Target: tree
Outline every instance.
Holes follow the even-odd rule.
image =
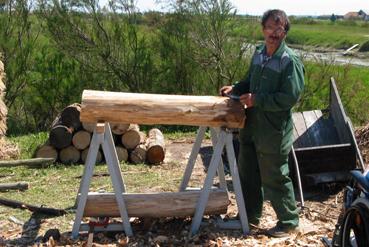
[[[99,82],[95,87],[100,89],[115,90],[127,90],[133,92],[143,91],[150,88],[151,77],[154,71],[150,49],[145,35],[139,32],[139,27],[137,23],[138,14],[133,0],[112,0],[103,12],[97,0],[88,0],[60,1],[56,0],[48,1],[44,0],[41,5],[42,15],[54,40],[58,45],[61,50],[78,61],[87,70],[91,73],[100,75],[104,83]]]
[[[330,20],[333,24],[337,19],[337,18],[333,13],[330,18]]]
[[[180,5],[186,8],[191,16],[191,35],[197,47],[195,56],[195,60],[205,73],[217,92],[222,85],[228,84],[241,77],[240,71],[245,74],[245,69],[248,60],[245,54],[248,49],[246,43],[246,39],[232,35],[234,31],[236,22],[236,12],[229,0],[189,0],[187,1],[180,1]]]

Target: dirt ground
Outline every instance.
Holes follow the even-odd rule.
[[[191,223],[191,219],[182,219],[170,218],[149,220],[135,219],[131,222],[135,236],[127,238],[123,233],[95,233],[94,238],[94,246],[215,246],[322,246],[321,237],[327,237],[331,238],[342,206],[343,196],[342,185],[333,184],[318,187],[305,193],[305,207],[300,214],[300,219],[302,231],[285,238],[270,238],[265,235],[265,230],[275,225],[277,220],[273,210],[268,201],[264,205],[263,215],[260,225],[247,236],[243,236],[241,230],[224,230],[216,228],[213,223],[215,218],[206,216],[203,221],[209,224],[201,228],[198,234],[188,238],[188,233]],[[42,239],[46,230],[50,229],[50,221],[37,222],[28,221],[27,226],[14,223],[10,221],[0,223],[0,246],[16,246],[37,245],[42,243]],[[181,165],[181,170],[185,168],[193,143],[193,139],[185,139],[181,140],[168,140],[164,166],[169,162],[175,161]],[[211,147],[209,141],[205,141],[198,156],[191,179],[191,184],[201,184],[206,174],[205,170],[211,156]],[[52,246],[85,246],[87,241],[87,234],[81,234],[79,240],[72,240],[69,232],[62,232],[60,237],[51,238],[43,245]],[[233,218],[237,213],[237,208],[235,204],[235,196],[231,189],[229,195],[231,202],[225,218]],[[231,182],[231,177],[227,174],[226,180]],[[29,235],[38,236],[30,240]],[[1,229],[8,229],[2,233]]]

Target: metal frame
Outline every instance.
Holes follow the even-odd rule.
[[[95,128],[86,161],[84,171],[76,201],[77,205],[77,209],[74,223],[72,231],[72,237],[77,239],[81,227],[81,223],[87,200],[91,178],[92,178],[98,150],[101,144],[103,150],[114,190],[123,225],[123,229],[128,237],[133,235],[123,195],[125,191],[125,187],[123,179],[121,175],[121,171],[119,162],[113,140],[109,123],[104,123],[105,127],[100,132],[97,127]]]
[[[225,222],[218,220],[217,225],[222,228],[233,229],[237,229],[241,228],[244,234],[248,234],[249,230],[247,215],[239,177],[238,169],[233,146],[233,136],[230,130],[223,128],[217,131],[216,129],[210,128],[212,141],[214,150],[210,163],[202,190],[196,206],[196,210],[191,224],[190,234],[196,234],[201,224],[202,219],[216,172],[218,173],[220,184],[220,188],[227,190],[222,159],[222,152],[225,146],[226,149],[233,185],[236,196],[236,201],[240,220],[236,220]],[[204,138],[207,127],[200,127],[192,150],[190,156],[179,190],[181,191],[185,191],[191,176],[195,162],[201,146],[202,141]]]
[[[105,123],[103,128],[99,131],[97,127],[95,128],[86,161],[85,167],[76,201],[77,209],[74,223],[72,231],[72,237],[77,238],[80,230],[88,230],[88,225],[81,223],[88,195],[91,178],[92,178],[98,150],[101,144],[107,162],[109,173],[111,177],[115,195],[119,208],[123,224],[110,224],[106,227],[96,227],[95,230],[124,230],[127,236],[133,235],[123,195],[125,192],[125,187],[111,132],[109,123]],[[197,202],[195,214],[192,221],[191,229],[189,233],[191,235],[198,232],[207,203],[215,175],[218,174],[220,189],[228,190],[227,189],[222,158],[222,152],[225,147],[227,155],[239,214],[239,220],[235,220],[224,222],[221,220],[217,220],[217,225],[222,228],[233,229],[241,229],[245,235],[249,233],[248,221],[246,211],[233,145],[233,136],[230,130],[226,129],[218,129],[210,128],[212,142],[214,150],[200,196]],[[207,127],[200,127],[187,164],[182,181],[178,191],[186,191],[195,163],[198,154],[207,129]]]

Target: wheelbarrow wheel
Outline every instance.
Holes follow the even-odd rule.
[[[369,246],[369,200],[363,198],[359,198],[354,201],[353,205],[346,211],[341,228],[340,237],[340,241],[339,242],[340,246]]]

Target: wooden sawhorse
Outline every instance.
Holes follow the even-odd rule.
[[[124,231],[127,236],[133,235],[126,204],[124,198],[125,188],[124,181],[122,176],[119,162],[113,140],[109,123],[98,123],[94,131],[83,174],[76,200],[77,208],[75,219],[72,231],[72,237],[77,238],[81,230],[84,231],[88,230],[88,224],[81,224],[89,192],[89,188],[95,165],[98,150],[101,144],[105,156],[114,191],[120,214],[122,220],[122,224],[110,224],[106,227],[95,227],[95,231],[107,231],[111,230],[116,231]],[[232,133],[226,129],[220,129],[218,134],[214,128],[210,128],[214,150],[203,186],[200,193],[192,223],[190,233],[191,235],[196,233],[200,227],[215,175],[218,173],[221,189],[227,190],[222,159],[222,152],[225,146],[226,150],[236,198],[240,220],[236,220],[225,222],[218,220],[217,223],[221,228],[236,229],[242,229],[243,234],[247,234],[249,230],[247,216],[238,171],[232,140],[233,138]],[[186,191],[201,144],[204,138],[207,127],[200,127],[197,134],[196,140],[191,153],[179,190]]]

